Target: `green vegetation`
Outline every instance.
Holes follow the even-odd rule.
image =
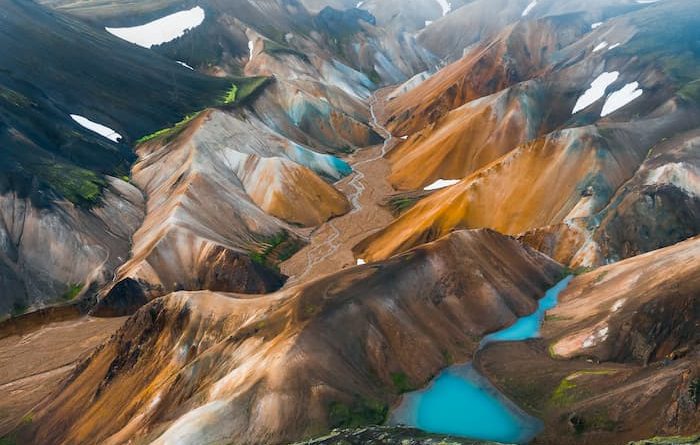
[[[444,350],[443,353],[443,357],[447,365],[451,365],[454,364],[454,358],[450,351],[446,350]]]
[[[608,274],[609,272],[609,270],[605,270],[596,276],[595,283],[596,284],[600,283]]]
[[[683,99],[690,102],[700,102],[700,79],[697,79],[691,82],[690,82],[685,85],[679,90],[678,95]]]
[[[17,107],[21,107],[25,108],[32,105],[32,101],[25,96],[13,90],[6,88],[0,86],[0,100],[2,100]]]
[[[288,54],[293,55],[300,58],[308,63],[309,60],[307,55],[299,51],[271,40],[265,40],[263,48],[263,51],[267,53],[272,55],[279,54]]]
[[[572,390],[576,387],[575,383],[571,381],[569,377],[565,377],[560,383],[554,391],[552,395],[550,400],[553,405],[558,406],[565,406],[571,404],[575,399],[574,395],[572,394]]]
[[[689,388],[689,393],[691,401],[697,406],[700,402],[700,378],[696,378],[690,383]]]
[[[10,436],[3,436],[5,437],[0,437],[0,445],[17,445],[18,443],[16,439],[14,437]]]
[[[288,240],[290,234],[286,231],[282,231],[259,243],[261,250],[250,252],[249,256],[253,262],[264,266],[268,264],[268,257],[275,249]]]
[[[12,316],[16,316],[24,314],[28,309],[28,307],[25,302],[21,301],[15,301],[12,306],[11,313]]]
[[[394,373],[391,373],[392,382],[396,390],[400,393],[410,392],[414,389],[409,380],[407,375],[402,372],[398,372]]]
[[[34,415],[31,411],[21,418],[21,423],[25,425],[29,425],[33,423],[34,419]]]
[[[656,437],[636,442],[631,442],[627,445],[681,445],[688,444],[686,445],[700,444],[700,434],[697,435],[687,436]]]
[[[236,82],[238,89],[236,100],[236,103],[241,103],[250,98],[253,94],[257,92],[264,86],[269,82],[270,78],[260,76],[262,77],[255,77],[241,78],[236,80]]]
[[[232,84],[231,88],[227,91],[222,100],[223,104],[226,105],[234,103],[236,100],[238,91],[238,87],[236,84]]]
[[[200,115],[201,111],[195,113],[187,115],[186,117],[171,127],[165,128],[157,131],[148,135],[144,136],[137,140],[137,144],[141,144],[152,140],[162,138],[166,138],[166,140],[170,140],[182,131],[186,125]]]
[[[353,428],[368,425],[378,425],[384,422],[388,411],[388,406],[380,401],[362,399],[358,399],[350,406],[340,402],[332,402],[329,411],[329,420],[331,427],[336,428],[340,427],[345,428]]]
[[[74,299],[80,292],[83,288],[83,284],[81,283],[77,283],[73,284],[70,284],[68,290],[67,290],[62,294],[61,299],[65,300],[66,301],[70,301]]]
[[[389,204],[391,211],[395,214],[399,214],[404,212],[414,206],[418,202],[419,198],[409,197],[393,197],[389,199]]]
[[[270,79],[266,77],[250,77],[248,78],[237,78],[225,92],[216,104],[211,106],[239,104],[248,98],[262,87]],[[189,123],[200,115],[205,110],[201,110],[196,112],[189,114],[180,121],[169,127],[158,130],[150,134],[144,136],[137,140],[137,144],[141,144],[147,142],[157,139],[164,139],[166,143],[171,140],[181,132]]]
[[[550,398],[550,403],[556,406],[566,406],[576,401],[576,398],[582,396],[581,391],[574,391],[577,387],[575,380],[581,377],[590,376],[599,376],[615,374],[618,371],[614,369],[592,369],[586,370],[577,371],[565,377],[554,390]]]
[[[604,410],[599,410],[601,411],[594,412],[587,420],[585,424],[587,429],[597,431],[606,431],[611,432],[616,430],[620,422],[615,421],[610,418],[608,412]]]
[[[571,275],[576,276],[584,274],[590,272],[596,268],[591,267],[579,266],[581,267],[572,268],[567,266],[566,268],[565,266],[563,273],[564,277]]]
[[[377,73],[376,69],[372,68],[370,71],[365,73],[368,78],[376,85],[380,84],[382,79],[378,72]]]
[[[89,207],[99,204],[102,197],[102,192],[107,183],[106,179],[101,174],[73,165],[62,163],[47,163],[37,167],[38,176],[64,198],[77,205]]]

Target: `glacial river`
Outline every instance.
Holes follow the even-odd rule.
[[[541,431],[542,425],[539,420],[527,414],[506,398],[469,364],[451,366],[437,376],[429,386],[422,390],[405,394],[401,403],[392,414],[389,423],[412,426],[429,432],[454,435],[480,440],[487,440],[519,444],[527,443]],[[546,311],[556,306],[559,293],[565,289],[573,277],[569,276],[555,285],[539,300],[537,312],[522,318],[509,327],[486,336],[482,341],[480,347],[493,342],[508,341],[521,341],[539,336],[540,330]]]

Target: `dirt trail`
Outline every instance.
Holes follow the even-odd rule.
[[[282,265],[282,271],[290,277],[286,286],[293,285],[311,277],[315,277],[336,271],[355,263],[351,250],[352,246],[368,233],[384,226],[392,219],[388,211],[378,206],[378,201],[391,192],[391,187],[385,181],[389,167],[384,158],[393,141],[393,137],[379,122],[375,113],[377,99],[374,95],[369,102],[373,128],[385,139],[383,145],[364,149],[352,157],[356,159],[352,164],[353,172],[351,176],[336,183],[336,187],[345,193],[353,208],[348,214],[335,218],[318,228],[310,235],[311,243]]]

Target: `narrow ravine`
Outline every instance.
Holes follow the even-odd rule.
[[[363,210],[361,199],[366,189],[364,182],[366,175],[359,168],[384,158],[393,140],[393,135],[378,121],[375,111],[375,107],[378,99],[374,94],[369,100],[369,107],[371,118],[370,125],[384,140],[380,150],[376,155],[353,164],[353,176],[347,185],[353,189],[347,196],[352,206],[352,210],[341,218],[355,215]],[[322,243],[307,250],[306,255],[306,263],[303,272],[289,279],[287,285],[295,284],[301,281],[309,275],[315,266],[325,261],[336,253],[342,247],[341,231],[336,222],[338,218],[334,218],[316,230],[327,230],[331,232]]]
[[[389,423],[393,425],[405,425],[418,428],[433,433],[450,434],[478,440],[488,440],[506,443],[524,444],[533,439],[542,429],[542,421],[526,413],[497,390],[487,379],[474,369],[470,363],[450,367],[437,376],[426,389],[405,394],[400,404],[391,414]],[[519,319],[513,325],[484,337],[480,345],[479,350],[490,343],[505,341],[521,341],[538,337],[546,311],[556,306],[559,293],[566,288],[573,277],[568,276],[546,292],[538,303],[538,308],[534,313]]]
[[[375,111],[376,103],[377,99],[375,94],[369,101],[371,118],[371,125],[380,135],[384,140],[382,147],[378,155],[353,165],[353,169],[356,173],[352,180],[350,181],[350,185],[356,190],[349,198],[353,208],[351,214],[361,211],[362,207],[360,199],[365,190],[365,185],[361,182],[365,179],[365,174],[357,168],[361,166],[379,160],[385,156],[392,141],[393,137],[389,131],[378,121]]]

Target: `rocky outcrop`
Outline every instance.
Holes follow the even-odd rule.
[[[367,444],[378,445],[500,445],[494,442],[475,441],[461,438],[426,433],[415,429],[399,427],[385,427],[376,426],[353,429],[335,430],[325,436],[297,443],[293,445],[363,445]]]
[[[459,232],[386,262],[354,268],[267,296],[249,297],[208,292],[178,293],[156,300],[139,310],[113,339],[102,347],[74,374],[60,394],[37,412],[35,426],[23,436],[40,443],[118,443],[134,436],[153,444],[164,444],[176,437],[181,443],[200,444],[233,441],[237,443],[284,443],[321,433],[332,427],[381,422],[400,390],[393,385],[393,375],[403,375],[413,385],[422,385],[447,364],[446,356],[462,360],[476,349],[481,336],[513,322],[517,317],[535,310],[537,298],[562,275],[560,266],[535,251],[492,231]]]

